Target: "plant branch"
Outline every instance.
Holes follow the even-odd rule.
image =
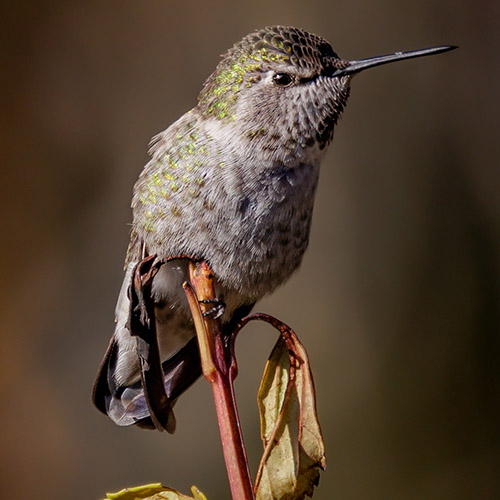
[[[229,343],[229,356],[227,356],[220,321],[211,317],[211,315],[203,316],[210,309],[210,305],[199,301],[216,301],[212,272],[206,262],[196,263],[191,262],[190,267],[190,280],[192,285],[185,283],[184,288],[187,297],[197,334],[200,350],[203,374],[212,386],[225,461],[233,500],[255,500],[250,472],[235,400],[233,384],[237,371],[234,353],[234,342]]]

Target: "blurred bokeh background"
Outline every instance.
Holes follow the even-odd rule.
[[[354,80],[350,101],[322,168],[310,245],[302,267],[291,281],[256,308],[278,316],[294,327],[308,349],[316,381],[319,413],[327,446],[328,465],[315,499],[500,499],[500,185],[498,117],[500,106],[500,2],[384,0],[253,2],[90,1],[4,1],[2,8],[1,182],[2,232],[0,459],[0,489],[3,498],[93,500],[126,486],[158,481],[186,492],[195,483],[211,500],[229,498],[210,388],[201,380],[177,403],[178,430],[174,436],[115,426],[90,405],[93,380],[113,328],[113,309],[122,278],[122,264],[128,239],[131,188],[147,157],[147,141],[195,104],[198,91],[226,49],[251,30],[273,24],[293,24],[326,37],[343,58],[357,58],[442,44],[461,45],[456,52],[370,70]],[[276,335],[264,324],[251,326],[238,341],[240,372],[237,390],[253,472],[261,452],[255,396],[263,367]]]

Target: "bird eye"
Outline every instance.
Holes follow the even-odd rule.
[[[293,82],[294,80],[292,76],[286,73],[278,73],[273,76],[273,80],[276,85],[282,87],[286,87],[290,86]]]

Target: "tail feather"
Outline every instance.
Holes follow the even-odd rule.
[[[154,429],[155,427],[150,415],[141,380],[137,380],[133,385],[117,387],[113,379],[113,375],[118,349],[116,341],[112,340],[98,373],[93,393],[93,402],[99,410],[110,417],[117,425],[124,426],[136,425],[148,429]],[[166,429],[172,433],[175,429],[175,419],[172,409],[176,400],[201,374],[201,367],[197,342],[195,337],[172,358],[162,363],[165,390],[169,398],[170,406],[168,413]]]

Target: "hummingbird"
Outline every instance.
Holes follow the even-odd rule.
[[[335,126],[347,103],[352,77],[366,69],[393,62],[445,52],[457,47],[442,46],[357,60],[342,60],[324,38],[294,27],[272,26],[250,33],[228,50],[202,88],[196,106],[151,140],[150,158],[134,186],[132,203],[133,221],[125,266],[125,274],[115,312],[115,330],[99,371],[93,393],[93,404],[120,426],[135,425],[174,432],[175,420],[172,408],[177,398],[202,374],[195,332],[182,284],[189,279],[188,260],[205,261],[213,272],[217,297],[220,301],[223,333],[227,335],[261,298],[277,289],[297,270],[308,245],[315,194],[321,162],[332,139]],[[142,363],[138,337],[132,325],[134,302],[134,275],[139,265],[153,256],[163,262],[152,279],[145,298],[153,304],[156,350],[158,359],[157,382],[163,395],[163,416],[154,415],[140,372],[149,369],[148,362]]]

